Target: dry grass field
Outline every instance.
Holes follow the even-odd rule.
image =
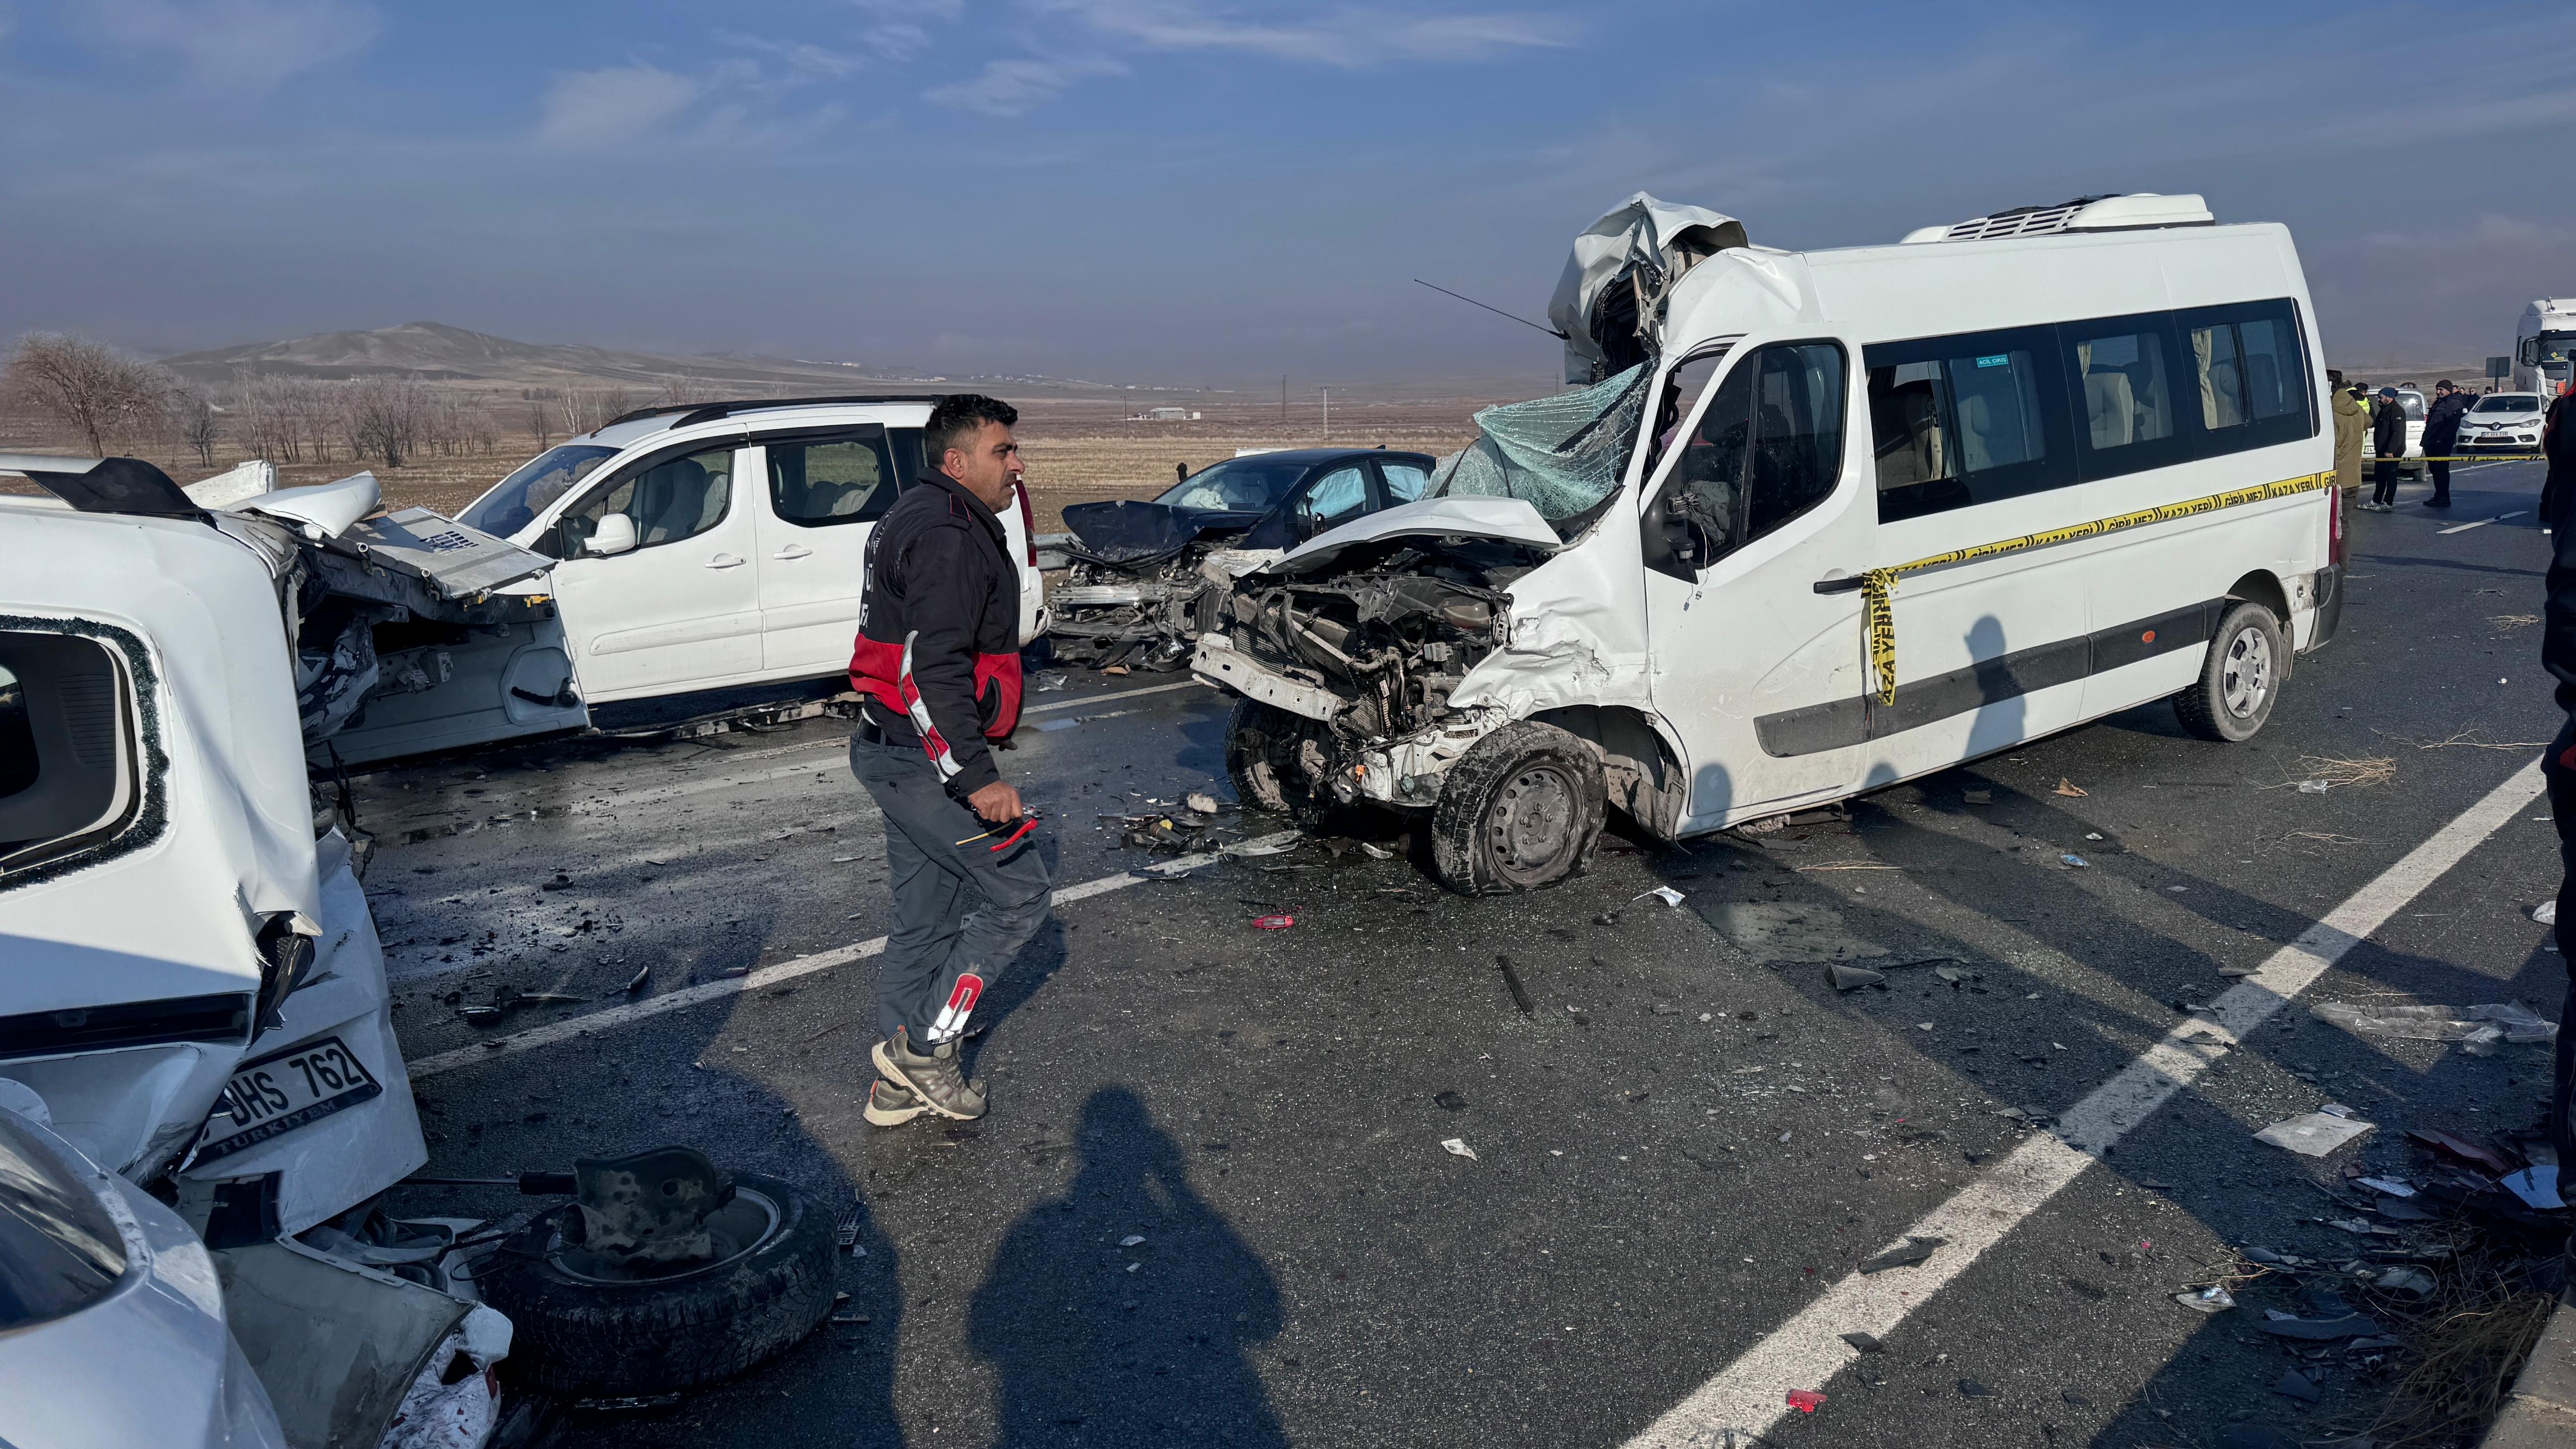
[[[1265,404],[1232,394],[1182,394],[1175,401],[1203,415],[1194,422],[1127,422],[1125,400],[1046,397],[1025,401],[1019,430],[1040,532],[1059,530],[1063,506],[1094,499],[1151,496],[1172,484],[1178,463],[1195,470],[1251,447],[1378,446],[1444,455],[1473,438],[1472,412],[1505,396],[1406,397],[1391,390],[1375,396],[1354,389],[1347,402],[1337,388],[1329,437],[1316,400],[1299,401],[1283,423],[1275,396]],[[537,450],[535,438],[513,428],[494,452],[415,457],[398,469],[352,459],[343,445],[326,460],[282,464],[279,481],[288,487],[329,481],[369,467],[377,474],[388,507],[423,506],[451,515]],[[241,462],[244,454],[226,439],[210,469],[191,450],[167,441],[127,438],[111,447],[157,463],[184,485]],[[0,450],[75,451],[58,435],[27,419],[0,417]],[[0,492],[32,491],[21,479],[0,476]]]

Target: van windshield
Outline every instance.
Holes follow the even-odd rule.
[[[1463,451],[1442,459],[1427,497],[1517,497],[1531,504],[1562,536],[1570,537],[1619,486],[1638,435],[1652,372],[1642,363],[1584,389],[1482,410],[1475,415],[1480,436]]]
[[[592,444],[566,444],[549,449],[508,475],[458,516],[457,522],[505,539],[533,522],[535,517],[620,450],[614,447]]]

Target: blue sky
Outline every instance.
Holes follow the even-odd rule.
[[[1416,275],[1535,316],[1577,228],[1637,188],[1740,216],[1757,242],[1798,248],[1893,240],[1915,226],[2098,191],[2202,191],[2222,219],[2281,219],[2295,229],[2333,354],[2447,360],[2502,351],[2528,298],[2576,292],[2576,8],[2559,0],[2436,7],[2170,1],[2149,5],[1879,3],[1267,3],[1263,0],[527,0],[398,5],[360,0],[1,0],[0,333],[70,327],[157,352],[428,318],[518,338],[683,351],[729,350],[1165,382],[1548,376],[1554,342],[1410,285]]]

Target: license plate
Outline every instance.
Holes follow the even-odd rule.
[[[215,1107],[194,1160],[201,1163],[240,1152],[382,1094],[382,1087],[339,1038],[326,1036],[237,1067]]]

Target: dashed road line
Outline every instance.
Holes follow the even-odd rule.
[[[2453,534],[2522,516],[2529,510],[2517,510],[2498,515],[2492,518],[2478,520],[2437,530],[2437,536]]]
[[[758,968],[739,978],[722,979],[558,1021],[464,1047],[406,1060],[409,1075],[415,1082],[479,1063],[518,1054],[631,1025],[649,1018],[757,990],[882,954],[888,938],[880,937]],[[1122,872],[1054,891],[1053,905],[1065,906],[1215,862],[1215,855],[1187,855],[1157,864],[1158,876]]]
[[[1925,1236],[1948,1240],[1921,1266],[1875,1275],[1850,1272],[1631,1440],[1624,1449],[1694,1449],[1726,1440],[1754,1441],[1789,1413],[1788,1391],[1818,1388],[1859,1355],[1841,1334],[1890,1335],[1916,1310],[2086,1170],[2100,1156],[2286,1005],[2543,791],[2540,763],[2535,759],[2326,915],[2213,1003],[2212,1019],[2196,1018],[2181,1025],[2062,1115],[2057,1130],[2035,1134],[1994,1169],[1905,1229],[1891,1248]]]

